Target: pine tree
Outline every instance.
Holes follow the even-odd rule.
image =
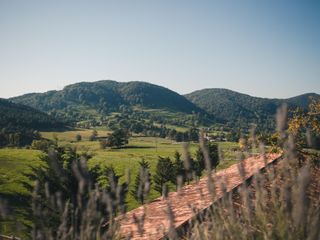
[[[199,147],[196,152],[196,157],[195,155],[196,160],[198,163],[200,168],[203,170],[205,169],[205,161],[203,153],[201,148]]]
[[[159,157],[159,160],[158,160],[156,172],[153,179],[154,179],[154,189],[161,194],[162,194],[163,189],[171,180],[171,182],[175,182],[175,180],[174,167],[172,161],[167,157],[168,158]]]
[[[207,144],[207,146],[208,151],[210,160],[210,165],[211,169],[214,169],[218,166],[219,162],[218,145],[214,143],[211,143]],[[195,169],[196,173],[197,176],[201,176],[201,172],[206,168],[206,165],[204,155],[200,146],[196,152],[196,164],[194,171]]]
[[[209,151],[209,155],[211,162],[212,169],[214,169],[218,166],[219,162],[219,156],[218,149],[218,145],[214,143],[209,143],[208,146]]]
[[[183,158],[183,162],[184,170],[185,181],[187,181],[188,185],[193,178],[194,174],[194,170],[195,162],[187,148],[185,150]]]
[[[181,158],[181,154],[177,151],[175,151],[174,156],[175,162],[174,160],[173,166],[174,164],[175,176],[178,177],[178,176],[182,177],[183,182],[184,182],[186,177],[185,178],[185,173],[184,164]]]
[[[106,168],[104,172],[105,176],[107,179],[107,184],[106,189],[112,201],[111,201],[113,205],[112,208],[113,212],[116,213],[118,209],[116,208],[120,208],[121,213],[124,213],[126,210],[126,196],[128,192],[128,184],[127,182],[121,183],[119,183],[119,179],[123,176],[121,175],[117,175],[113,167],[111,166]]]
[[[144,203],[147,198],[150,191],[151,181],[150,166],[148,162],[143,159],[139,162],[140,168],[140,170],[135,179],[135,183],[134,188],[131,192],[131,194],[136,200],[142,204],[144,204]]]

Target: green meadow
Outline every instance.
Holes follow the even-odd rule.
[[[182,153],[183,147],[183,143],[177,143],[171,140],[153,137],[143,137],[135,136],[130,138],[128,143],[125,147],[117,149],[107,148],[109,149],[100,149],[99,141],[88,141],[93,130],[80,130],[61,132],[42,132],[42,137],[54,140],[58,140],[58,144],[64,146],[70,146],[75,148],[80,152],[88,152],[92,157],[88,162],[88,167],[90,168],[96,165],[113,166],[117,173],[122,175],[121,181],[125,181],[129,175],[132,188],[134,180],[139,171],[139,161],[143,158],[150,163],[151,175],[155,172],[157,161],[159,156],[173,158],[175,151]],[[40,151],[29,149],[5,148],[0,150],[0,183],[0,194],[14,193],[23,194],[29,194],[27,190],[23,187],[23,182],[30,182],[23,174],[30,173],[30,167],[41,167],[43,164],[38,157],[42,154]],[[221,161],[218,169],[226,168],[236,162],[236,156],[234,150],[237,146],[237,143],[221,142],[219,145],[223,153],[224,160]],[[127,199],[128,205],[128,209],[133,209],[139,205],[129,193]],[[189,149],[193,156],[198,147],[198,143],[191,143]],[[98,137],[103,137],[108,135],[108,131],[98,130]],[[150,196],[150,200],[154,199],[160,195],[152,189]],[[82,136],[82,141],[75,140],[78,133]],[[170,188],[174,191],[174,185]]]
[[[10,215],[12,220],[8,222],[0,222],[0,232],[4,234],[8,233],[9,234],[14,230],[16,234],[24,238],[28,238],[27,234],[30,230],[26,230],[26,226],[31,226],[29,209],[26,209],[26,201],[29,201],[30,193],[24,186],[24,183],[32,184],[32,182],[24,175],[32,172],[31,167],[39,168],[40,167],[46,167],[40,159],[41,152],[37,150],[8,148],[2,148],[0,151],[0,196],[4,196],[9,202],[12,211]]]
[[[13,194],[17,193],[22,194],[28,194],[28,191],[23,187],[22,183],[25,182],[30,183],[28,178],[23,175],[31,172],[31,167],[39,167],[44,166],[39,157],[41,154],[41,152],[37,150],[23,149],[17,149],[5,148],[0,150],[0,194]]]
[[[167,139],[152,137],[148,137],[134,136],[129,139],[129,143],[124,147],[118,149],[114,148],[101,149],[99,141],[89,141],[92,130],[76,129],[71,131],[57,132],[41,132],[42,137],[56,141],[61,146],[68,146],[76,148],[78,152],[84,152],[88,153],[92,156],[88,161],[88,167],[91,168],[96,165],[105,166],[113,166],[117,174],[122,175],[120,182],[126,181],[129,175],[130,184],[129,191],[127,195],[127,206],[128,210],[136,208],[140,205],[133,197],[130,192],[134,185],[134,180],[139,171],[139,161],[143,158],[149,162],[151,174],[155,173],[158,157],[169,157],[173,160],[175,151],[182,153],[183,149],[183,144]],[[15,222],[23,223],[20,228],[14,231],[20,236],[28,238],[27,233],[31,231],[26,229],[26,226],[31,226],[29,211],[26,207],[30,201],[31,194],[29,190],[25,188],[24,183],[33,184],[25,175],[31,173],[32,168],[47,167],[40,159],[42,152],[28,148],[2,148],[0,151],[0,196],[6,196],[14,210],[12,216],[15,220],[7,222],[2,222],[5,228],[0,228],[3,233],[10,234],[15,227]],[[237,162],[235,150],[239,144],[228,142],[218,142],[224,160],[220,160],[219,169],[226,168]],[[190,143],[189,148],[191,155],[194,155],[198,147],[198,143]],[[151,188],[149,199],[150,201],[160,196],[160,194]],[[105,137],[111,132],[101,129],[97,129],[98,137]],[[76,137],[79,133],[82,137],[82,141],[76,141]],[[168,188],[173,191],[176,189],[172,183]]]

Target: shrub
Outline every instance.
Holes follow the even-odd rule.
[[[100,149],[105,149],[107,146],[107,140],[103,139],[102,139],[99,141],[100,145]]]
[[[82,140],[82,136],[79,134],[77,134],[75,138],[77,142],[78,141],[81,141]]]
[[[89,138],[89,141],[95,141],[97,139],[98,133],[96,130],[93,130],[92,133]]]
[[[33,140],[31,146],[32,149],[40,150],[46,152],[48,152],[51,147],[55,146],[55,143],[52,141],[46,139],[43,139],[39,140]]]

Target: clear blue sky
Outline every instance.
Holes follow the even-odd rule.
[[[104,79],[111,79],[119,81],[131,81],[136,80],[145,81],[165,86],[180,93],[185,93],[204,88],[227,88],[256,96],[269,97],[288,97],[308,92],[320,93],[320,1],[268,0],[203,1],[173,0],[124,1],[120,0],[110,1],[64,1],[0,0],[0,97],[9,97],[31,92],[41,92],[54,89],[60,89],[66,85],[81,81],[94,81]]]

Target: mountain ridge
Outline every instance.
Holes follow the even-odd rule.
[[[274,121],[277,108],[281,106],[284,102],[287,104],[289,109],[294,109],[298,107],[307,108],[310,101],[310,97],[320,99],[320,95],[313,93],[306,93],[293,97],[280,99],[276,98],[268,98],[254,97],[250,95],[241,93],[227,89],[219,88],[208,88],[206,89],[198,90],[185,95],[185,97],[199,107],[230,125],[235,127],[236,125],[249,127],[252,122],[263,128],[273,130],[275,126],[275,121]]]
[[[310,101],[310,97],[319,98],[320,100],[320,95],[313,93],[306,93],[296,96],[288,98],[268,98],[256,97],[246,94],[223,88],[209,88],[198,90],[188,94],[181,95],[165,87],[141,81],[118,82],[113,80],[100,80],[95,82],[81,82],[68,85],[61,90],[53,90],[42,93],[32,93],[12,98],[10,98],[11,101],[24,104],[48,113],[62,116],[62,118],[70,117],[74,120],[80,121],[97,116],[105,116],[114,112],[122,112],[123,108],[158,109],[164,109],[172,113],[199,114],[208,118],[211,122],[223,123],[230,127],[249,128],[252,123],[256,124],[262,128],[270,130],[275,128],[275,115],[277,108],[286,103],[290,109],[301,107],[306,109]],[[150,117],[156,119],[157,111]]]
[[[117,82],[113,80],[101,80],[96,82],[81,82],[65,86],[62,90],[56,91],[57,90],[40,93],[26,94],[18,97],[10,98],[11,101],[24,104],[56,116],[60,118],[68,118],[68,121],[80,121],[87,120],[91,118],[99,118],[115,112],[122,112],[126,109],[140,109],[140,112],[145,112],[144,109],[159,109],[175,113],[182,113],[187,115],[197,113],[203,115],[207,113],[192,103],[183,96],[167,88],[153,84],[139,81],[125,82]]]
[[[62,90],[53,90],[41,93],[30,93],[8,99],[20,103],[24,102],[27,105],[34,105],[33,107],[46,111],[46,108],[39,103],[39,105],[29,99],[32,98],[51,97],[55,94],[60,96],[64,91],[66,100],[77,102],[81,101],[83,94],[87,94],[86,104],[92,104],[92,102],[96,103],[99,97],[104,97],[104,100],[108,100],[113,103],[111,107],[117,106],[126,103],[130,105],[143,104],[149,107],[159,108],[164,107],[172,108],[172,110],[177,110],[189,112],[193,110],[202,112],[201,110],[185,99],[185,97],[167,88],[141,81],[123,82],[117,82],[113,80],[102,80],[95,82],[81,82],[65,86]],[[174,105],[165,100],[168,96],[173,101]],[[160,97],[160,101],[155,102],[155,97]],[[165,101],[166,105],[160,102]]]
[[[282,97],[284,98],[278,97],[267,97],[255,96],[251,94],[247,93],[245,93],[238,91],[226,88],[218,88],[210,87],[208,88],[204,88],[196,90],[193,91],[188,93],[182,94],[181,95],[185,96],[190,95],[194,93],[209,90],[223,90],[232,92],[237,93],[248,96],[254,98],[266,99],[273,100],[286,100],[302,96],[307,95],[315,95],[320,96],[320,93],[312,92],[307,92],[292,96],[288,97]]]

